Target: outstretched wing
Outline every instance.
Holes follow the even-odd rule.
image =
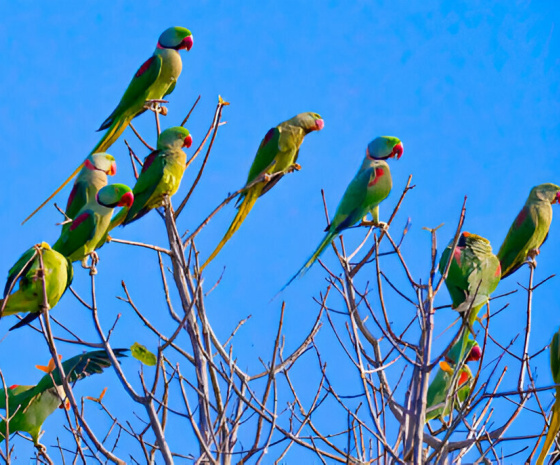
[[[70,384],[91,375],[94,374],[102,373],[104,369],[110,367],[111,363],[107,353],[103,350],[84,353],[71,358],[61,364]],[[36,387],[35,392],[37,394],[53,387],[62,384],[59,371],[56,368],[53,372],[46,375],[40,380]],[[126,357],[126,353],[129,349],[113,349],[114,354],[118,358]]]

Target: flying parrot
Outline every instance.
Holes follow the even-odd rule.
[[[134,198],[132,191],[128,186],[121,184],[111,184],[100,189],[95,196],[88,201],[77,214],[75,218],[69,225],[67,229],[63,229],[57,242],[53,245],[53,249],[68,258],[71,262],[86,259],[89,254],[93,252],[104,243],[103,239],[108,230],[114,208],[119,207],[129,208],[133,204]]]
[[[114,157],[106,153],[95,153],[89,155],[85,161],[82,169],[76,179],[68,200],[65,213],[69,219],[74,219],[83,207],[92,199],[94,199],[100,189],[107,185],[107,176],[115,176],[117,168]],[[64,225],[67,228],[69,224]]]
[[[192,137],[187,129],[181,126],[168,128],[158,136],[157,149],[145,158],[141,172],[133,189],[134,201],[130,208],[123,208],[110,223],[109,231],[121,224],[126,225],[140,218],[153,209],[161,206],[165,195],[173,196],[179,188],[186,166],[186,155],[182,148],[192,146]]]
[[[0,442],[4,441],[7,426],[10,434],[19,431],[30,433],[35,445],[39,447],[39,438],[42,425],[46,418],[58,408],[64,408],[64,403],[60,401],[66,397],[59,372],[52,360],[49,364],[49,372],[41,379],[37,385],[13,385],[8,388],[8,415],[13,416],[7,425],[5,421],[0,422]],[[100,350],[81,354],[71,358],[62,363],[64,372],[70,384],[96,373],[102,373],[103,370],[112,365],[105,351]],[[6,409],[6,392],[0,388],[0,409]],[[116,357],[125,357],[126,349],[112,349]]]
[[[9,330],[16,329],[29,323],[39,316],[43,308],[43,275],[44,280],[48,306],[50,310],[56,305],[73,280],[73,268],[71,262],[61,254],[53,249],[47,243],[43,242],[27,250],[9,271],[4,293],[4,299],[0,300],[0,316],[12,315],[18,313],[27,313],[29,314]],[[45,268],[41,269],[40,254]],[[18,283],[19,287],[15,290]]]
[[[239,228],[259,197],[269,191],[280,179],[284,174],[302,168],[296,162],[299,154],[299,150],[305,136],[311,132],[323,129],[324,121],[318,113],[307,112],[301,113],[269,130],[261,142],[249,171],[246,186],[250,185],[259,178],[264,178],[240,195],[237,204],[238,212],[221,241],[200,269],[201,271],[215,258],[226,243]],[[277,175],[270,179],[270,175]]]
[[[289,280],[284,289],[296,278],[302,276],[313,264],[329,244],[344,230],[352,226],[371,213],[373,220],[370,224],[381,227],[385,224],[379,221],[379,205],[390,193],[392,186],[392,180],[389,167],[385,160],[396,157],[398,160],[402,155],[404,150],[402,142],[398,138],[389,136],[381,136],[370,142],[366,150],[366,156],[360,168],[348,186],[336,210],[333,220],[325,230],[327,233],[313,254],[301,269]]]
[[[457,378],[457,383],[455,387],[452,386],[453,376],[455,372],[455,366],[462,350],[462,341],[458,341],[451,349],[447,355],[445,360],[439,363],[440,368],[429,386],[427,396],[426,422],[435,418],[440,418],[441,420],[450,413],[451,406],[447,399],[451,399],[451,392],[456,392],[456,398],[454,402],[457,409],[457,401],[463,403],[467,398],[472,387],[471,381],[473,377],[470,369],[466,364],[468,362],[480,360],[482,353],[480,348],[475,340],[468,338],[467,345],[465,364],[460,368]]]
[[[527,259],[531,259],[536,266],[535,256],[539,254],[539,249],[547,237],[552,219],[552,204],[560,201],[560,187],[551,183],[545,183],[532,188],[526,203],[512,224],[502,245],[497,255],[500,261],[502,270],[502,278],[508,276],[520,268]]]
[[[549,425],[545,441],[542,449],[537,461],[537,465],[542,465],[557,435],[560,430],[560,387],[557,386],[560,384],[560,331],[555,333],[550,345],[550,363],[553,380],[556,385],[556,390],[555,401],[552,408],[552,412],[549,421]]]
[[[182,63],[179,51],[185,49],[189,51],[193,44],[193,36],[188,29],[181,27],[172,27],[165,30],[160,36],[155,50],[152,56],[142,64],[133,77],[116,108],[102,124],[98,130],[107,130],[91,153],[104,152],[116,141],[129,124],[131,120],[146,110],[146,102],[150,100],[161,99],[173,91],[182,69]],[[29,217],[25,219],[24,223],[38,211],[58,193],[83,167],[83,162],[58,189],[33,212]]]

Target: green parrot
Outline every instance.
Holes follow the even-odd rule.
[[[451,384],[454,372],[454,368],[462,350],[462,341],[458,341],[450,350],[446,357],[446,360],[439,363],[440,367],[435,377],[429,385],[427,396],[426,422],[439,417],[443,423],[443,418],[449,414],[451,405],[445,403],[448,395],[452,388]],[[474,340],[469,338],[467,341],[466,352],[468,355],[465,360],[465,363],[461,368],[457,380],[457,387],[453,388],[456,393],[455,405],[457,409],[457,399],[461,404],[466,400],[472,387],[471,381],[473,377],[470,368],[465,364],[468,362],[480,360],[482,353],[479,345]]]
[[[552,219],[552,204],[560,201],[560,187],[551,183],[545,183],[532,188],[526,203],[512,224],[502,245],[497,255],[500,261],[502,270],[502,278],[508,276],[520,268],[527,259],[531,259],[536,266],[535,256],[539,254],[539,248],[546,240]]]
[[[10,434],[20,431],[29,433],[35,445],[39,447],[39,438],[42,425],[46,418],[58,408],[64,408],[64,403],[60,400],[66,398],[59,371],[55,367],[54,363],[51,359],[49,374],[43,376],[37,385],[13,385],[8,388],[8,414],[12,416],[8,426],[5,421],[0,421],[0,442],[4,441],[7,426]],[[71,358],[62,363],[64,372],[70,384],[96,373],[102,373],[105,368],[112,365],[105,351],[99,350],[81,354]],[[6,392],[0,388],[0,408],[6,410]],[[125,357],[126,349],[112,349],[117,358]]]
[[[150,100],[161,99],[173,91],[182,69],[182,63],[179,51],[185,49],[189,51],[193,44],[193,36],[188,29],[181,27],[172,27],[165,30],[160,36],[155,50],[152,56],[142,64],[133,77],[116,108],[102,124],[98,130],[107,130],[91,153],[104,152],[115,142],[134,118],[146,110],[146,102]],[[83,167],[83,162],[59,188],[30,215],[25,219],[23,224],[38,211],[58,193]]]
[[[462,335],[463,353],[467,353],[468,335],[472,332],[472,328],[480,310],[487,302],[499,283],[501,275],[501,269],[499,260],[492,252],[492,247],[488,240],[478,235],[463,231],[460,236],[451,261],[445,283],[452,300],[452,308],[461,314],[464,319],[470,309],[470,316]],[[450,257],[453,239],[442,254],[439,264],[439,272],[443,274]]]
[[[331,242],[344,230],[352,226],[371,213],[373,220],[370,224],[383,227],[385,224],[379,221],[379,205],[390,193],[392,186],[392,180],[389,165],[384,160],[395,157],[399,159],[402,155],[404,150],[402,142],[398,138],[389,136],[382,136],[376,138],[368,144],[365,158],[357,173],[348,186],[336,210],[333,220],[325,230],[327,233],[313,254],[304,265],[288,282],[283,288],[282,291],[297,278],[302,276],[313,264]]]
[[[269,191],[280,179],[284,174],[302,168],[296,163],[299,153],[300,147],[306,135],[313,131],[320,130],[324,128],[324,121],[318,113],[307,112],[301,113],[269,130],[261,142],[249,171],[246,186],[251,184],[260,177],[267,178],[267,175],[282,173],[269,180],[264,179],[254,185],[240,196],[237,203],[238,212],[221,241],[199,270],[201,271],[215,258],[226,243],[234,234],[238,230],[259,197]]]
[[[475,234],[463,232],[460,236],[452,258],[445,283],[452,300],[452,308],[462,314],[472,309],[469,324],[472,325],[476,319],[478,312],[488,301],[492,293],[496,288],[501,278],[501,267],[498,258],[493,254],[491,245],[488,240]],[[448,263],[453,241],[452,240],[442,254],[439,264],[439,271],[443,274]]]
[[[560,385],[560,331],[555,333],[550,345],[550,363],[553,380],[556,385],[555,401],[553,405],[547,433],[543,447],[537,461],[537,465],[542,465],[557,435],[560,430],[560,387],[557,385]]]
[[[153,209],[161,206],[165,195],[173,196],[179,188],[186,166],[186,155],[182,148],[192,146],[192,137],[187,129],[181,126],[168,128],[158,136],[157,149],[145,158],[141,172],[133,189],[134,201],[130,208],[123,208],[110,223],[109,231],[119,225],[126,225],[140,218]]]
[[[65,213],[69,219],[74,219],[83,207],[92,199],[94,199],[98,191],[103,187],[107,185],[107,176],[115,176],[117,168],[114,157],[106,153],[95,153],[89,155],[85,162],[83,167],[76,179],[68,200]],[[69,227],[69,224],[64,224],[65,228]]]
[[[53,250],[57,251],[72,261],[84,260],[101,245],[109,227],[114,207],[121,207],[129,208],[135,200],[132,191],[128,186],[121,184],[111,184],[100,189],[98,193],[85,204],[70,224],[67,229],[63,229],[59,238],[53,246]]]
[[[73,275],[72,263],[60,253],[54,250],[47,243],[43,242],[27,250],[9,271],[4,293],[4,299],[0,300],[0,316],[12,315],[18,313],[30,313],[9,330],[16,329],[29,323],[39,316],[43,305],[43,272],[48,305],[51,310],[58,302],[72,281]],[[39,252],[42,256],[45,270],[41,270]],[[16,291],[16,283],[19,282],[19,287]]]

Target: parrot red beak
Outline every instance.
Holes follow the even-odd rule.
[[[324,120],[322,119],[319,119],[315,120],[315,129],[318,130],[322,130],[324,127]]]
[[[395,145],[392,152],[391,156],[396,157],[398,161],[398,159],[402,156],[404,151],[403,145],[404,144],[400,143],[396,145]]]
[[[180,48],[185,49],[189,52],[193,45],[193,39],[192,35],[185,37],[183,40]]]
[[[106,173],[110,176],[114,176],[116,174],[117,170],[116,162],[112,162],[108,173]]]
[[[559,203],[560,205],[560,191],[558,192],[557,192],[556,196],[555,203]]]
[[[458,382],[458,386],[461,386],[468,381],[470,377],[468,372],[461,372],[459,378]]]
[[[189,134],[184,140],[183,148],[184,147],[190,148],[192,144],[192,136]]]
[[[10,385],[8,389],[12,390],[18,387],[20,385]]]
[[[466,358],[466,362],[476,361],[480,360],[482,356],[482,352],[480,347],[479,345],[475,345],[471,350],[467,359]]]
[[[117,206],[121,207],[123,206],[130,207],[133,205],[134,201],[134,196],[132,192],[126,192],[121,198]]]

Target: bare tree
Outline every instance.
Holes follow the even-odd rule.
[[[86,337],[84,329],[56,319],[50,312],[44,291],[44,310],[35,331],[41,334],[61,373],[58,344],[72,344],[79,348],[106,349],[117,379],[131,401],[134,419],[114,413],[103,397],[75,397],[73,385],[63,375],[63,388],[72,408],[66,412],[66,433],[61,432],[58,442],[36,450],[37,463],[160,463],[191,462],[203,464],[285,463],[296,452],[316,463],[459,463],[464,459],[477,463],[510,461],[508,455],[516,454],[514,461],[532,461],[545,431],[552,386],[537,386],[533,359],[547,356],[543,348],[535,353],[529,353],[533,293],[551,277],[534,284],[535,270],[531,268],[529,284],[519,291],[494,297],[475,332],[484,356],[477,364],[469,395],[462,403],[456,400],[458,380],[454,379],[445,401],[452,406],[447,417],[426,423],[427,393],[432,373],[465,329],[461,323],[446,329],[440,342],[440,315],[453,316],[443,285],[449,263],[443,277],[438,273],[438,227],[429,229],[428,265],[422,277],[412,274],[404,252],[410,222],[399,233],[391,225],[405,208],[407,194],[414,188],[411,175],[383,231],[364,226],[362,243],[349,252],[342,236],[332,244],[337,260],[336,268],[322,264],[327,279],[324,289],[317,290],[314,322],[298,341],[284,331],[286,303],[278,302],[277,324],[267,354],[255,353],[263,368],[249,371],[236,357],[236,333],[251,321],[243,318],[225,339],[218,336],[206,308],[207,291],[199,268],[197,236],[223,207],[251,186],[247,186],[227,196],[190,234],[181,234],[178,219],[201,181],[228,103],[220,98],[206,136],[187,163],[189,167],[207,147],[198,171],[184,199],[166,198],[160,215],[165,227],[164,246],[112,237],[110,247],[129,247],[131,254],[147,248],[159,275],[153,279],[154,293],[163,287],[162,306],[168,311],[151,322],[143,302],[137,300],[127,281],[122,281],[122,294],[118,297],[135,317],[134,325],[122,326],[119,315],[110,327],[103,327],[98,304],[97,269],[91,265],[87,295],[72,288],[75,300],[89,315],[93,333]],[[120,331],[136,331],[135,327],[149,330],[156,339],[154,368],[148,371],[138,364],[121,365],[113,351],[112,336]],[[511,296],[524,303],[526,328],[509,341],[497,341],[492,334],[492,323],[509,304],[503,300]],[[6,463],[12,463],[19,443],[26,437],[10,438],[9,420],[15,412],[6,411],[5,445],[0,452]],[[338,344],[341,356],[330,357],[319,334]],[[458,241],[467,210],[465,198],[455,230],[454,243]],[[128,144],[133,171],[137,177],[140,159]],[[185,440],[178,444],[167,439],[170,428],[181,433]],[[160,129],[161,101],[153,106],[158,134]],[[522,434],[510,433],[516,422],[525,422]],[[503,389],[506,378],[516,380],[514,389]],[[521,352],[512,349],[517,338],[522,341]],[[149,143],[131,126],[142,143],[151,150]],[[198,103],[198,98],[183,122],[184,126]],[[490,360],[486,353],[499,354]],[[105,429],[91,425],[108,424]]]

